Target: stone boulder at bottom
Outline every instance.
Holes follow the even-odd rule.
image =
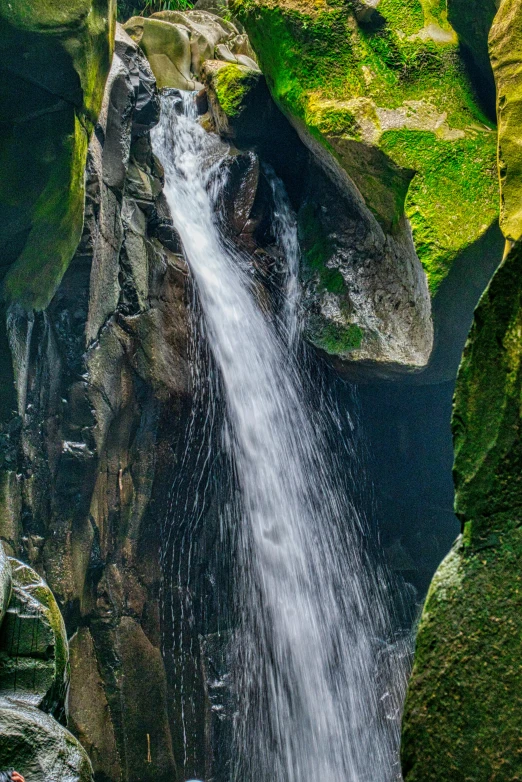
[[[9,559],[12,572],[13,592],[0,631],[0,697],[33,705],[60,716],[64,701],[69,677],[69,654],[64,622],[53,594],[41,577],[30,567],[14,559]]]
[[[12,703],[0,698],[0,768],[5,769],[16,768],[29,782],[90,782],[92,775],[91,765],[86,752],[75,738],[51,716],[28,704]]]

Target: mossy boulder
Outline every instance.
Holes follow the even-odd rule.
[[[53,0],[43,3],[36,0],[0,0],[0,241],[2,245],[0,276],[3,280],[3,295],[9,301],[16,301],[28,308],[43,309],[50,301],[77,247],[82,232],[84,201],[84,173],[89,135],[97,119],[112,55],[115,9],[115,0],[73,0],[69,3]]]
[[[69,678],[69,656],[66,632],[62,616],[51,590],[32,568],[14,559],[9,559],[12,572],[13,590],[6,614],[0,628],[0,696],[42,708],[46,712],[61,715]]]
[[[457,36],[448,21],[445,2],[381,0],[376,11],[370,8],[361,14],[361,3],[344,4],[264,0],[232,0],[232,10],[244,24],[276,102],[292,122],[307,145],[331,169],[351,178],[364,202],[388,234],[398,230],[404,211],[411,221],[416,250],[428,276],[431,293],[435,294],[460,253],[479,239],[499,216],[495,158],[496,133],[478,107],[460,56]]]
[[[270,98],[264,78],[258,69],[218,60],[209,60],[203,65],[202,78],[207,88],[209,110],[215,130],[223,137],[229,138],[253,139],[265,130],[258,123],[259,121],[270,116],[269,102]]]
[[[520,76],[520,63],[522,59],[522,3],[518,0],[504,0],[496,17],[490,35],[490,52],[497,88],[498,133],[499,137],[499,168],[501,188],[501,227],[505,236],[512,241],[518,241],[522,236],[522,154],[520,140],[520,129],[522,125],[522,80]]]
[[[522,391],[522,244],[516,244],[505,258],[479,303],[458,378],[454,412],[456,510],[463,524],[463,537],[439,569],[433,581],[421,619],[404,718],[403,765],[405,782],[428,782],[442,779],[511,780],[522,778],[521,712],[522,708],[522,462],[520,399]]]
[[[92,768],[87,754],[75,737],[51,716],[32,706],[6,701],[0,698],[0,769],[15,769],[32,782],[92,782]]]

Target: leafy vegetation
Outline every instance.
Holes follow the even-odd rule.
[[[154,13],[167,10],[178,10],[183,11],[192,8],[194,4],[191,0],[140,0],[119,0],[118,5],[118,19],[123,22],[136,15],[145,16],[149,16]]]

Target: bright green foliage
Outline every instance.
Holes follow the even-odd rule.
[[[161,11],[183,11],[193,7],[193,2],[190,0],[120,0],[118,3],[118,17],[119,21],[124,22],[134,16],[148,16]]]
[[[241,65],[237,65],[232,63],[218,70],[213,80],[213,86],[220,106],[229,119],[233,119],[238,117],[241,113],[244,106],[244,99],[258,82],[260,77],[260,72]]]
[[[232,0],[232,10],[245,25],[274,98],[295,124],[323,145],[350,175],[369,207],[386,230],[394,230],[405,208],[413,223],[414,236],[434,294],[456,255],[479,238],[498,215],[495,162],[496,137],[477,105],[459,55],[457,37],[447,21],[446,2],[436,0],[382,0],[372,21],[357,21],[357,3],[350,4],[353,10],[333,3],[262,0]],[[449,184],[460,196],[448,198]]]

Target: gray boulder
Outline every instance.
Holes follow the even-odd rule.
[[[6,700],[0,699],[0,767],[4,769],[15,768],[31,782],[89,782],[92,778],[92,770],[87,754],[78,741],[61,725],[51,716],[28,704],[13,703]]]

